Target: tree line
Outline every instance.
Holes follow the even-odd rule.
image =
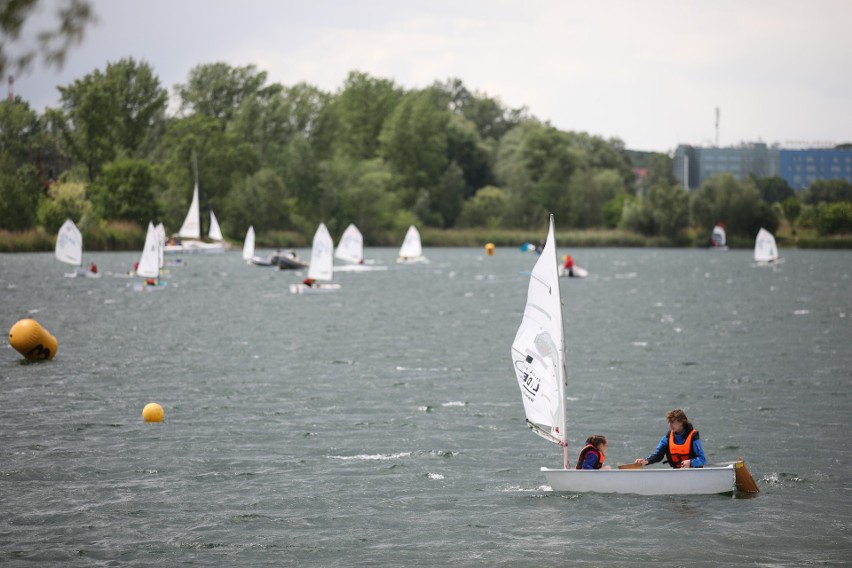
[[[119,221],[139,224],[162,221],[171,232],[179,228],[190,202],[197,169],[202,209],[213,208],[227,238],[240,241],[251,224],[261,236],[287,232],[311,235],[321,220],[335,233],[355,222],[369,244],[395,244],[409,224],[438,228],[538,229],[548,213],[556,214],[560,228],[620,228],[686,245],[691,226],[706,236],[716,222],[725,221],[729,235],[752,238],[761,226],[774,232],[782,220],[826,234],[852,233],[852,185],[839,180],[820,182],[796,195],[781,178],[738,180],[727,174],[712,178],[691,194],[676,184],[669,155],[629,152],[621,140],[559,129],[531,115],[526,108],[508,108],[497,98],[468,89],[460,79],[451,79],[419,89],[404,89],[390,80],[353,70],[333,94],[305,83],[288,86],[269,82],[267,73],[251,65],[237,67],[224,63],[201,64],[190,70],[186,82],[173,87],[175,111],[169,112],[170,96],[149,64],[126,57],[59,88],[59,106],[38,113],[20,98],[0,103],[0,229],[23,231],[39,226],[52,233],[69,217],[84,227]],[[648,174],[637,178],[636,165],[642,165]]]

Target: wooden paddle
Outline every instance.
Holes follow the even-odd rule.
[[[620,464],[618,465],[618,469],[640,469],[644,468],[642,464],[633,463],[630,463],[626,464]]]

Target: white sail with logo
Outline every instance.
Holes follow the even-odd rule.
[[[779,260],[779,254],[774,236],[768,231],[762,228],[759,231],[755,241],[754,256],[754,260],[760,263],[769,263]]]
[[[167,237],[165,229],[163,224],[159,223],[155,228],[159,248],[158,255],[159,266],[161,270],[165,266],[164,258],[164,254]]]
[[[313,240],[311,257],[307,275],[307,277],[316,281],[331,281],[333,277],[333,253],[334,249],[332,237],[323,222],[321,223],[315,233]]]
[[[721,224],[717,224],[712,230],[711,239],[711,244],[713,249],[720,250],[727,250],[726,239],[726,232],[724,228]]]
[[[81,233],[72,220],[67,219],[58,232],[55,251],[55,255],[57,259],[64,263],[80,267],[82,266],[82,260],[83,242]]]
[[[415,226],[411,225],[407,232],[402,245],[399,251],[399,256],[396,262],[403,263],[428,263],[428,261],[422,254],[422,250],[420,233]]]

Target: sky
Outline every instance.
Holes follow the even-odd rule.
[[[407,89],[417,89],[458,77],[468,89],[498,99],[508,108],[526,107],[532,115],[562,130],[581,131],[608,139],[617,137],[631,150],[671,152],[680,144],[732,146],[752,142],[776,143],[786,148],[823,147],[852,140],[852,0],[620,0],[584,2],[573,0],[214,0],[91,0],[98,19],[59,71],[39,64],[15,79],[14,92],[39,111],[59,104],[58,88],[126,57],[147,62],[172,95],[176,84],[185,83],[193,66],[224,61],[233,66],[253,65],[268,73],[268,82],[289,86],[303,81],[331,93],[339,92],[350,71],[360,71]],[[40,10],[26,25],[22,42],[48,23],[58,0],[42,0]]]

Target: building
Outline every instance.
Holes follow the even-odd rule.
[[[690,190],[698,189],[707,179],[722,173],[730,173],[741,182],[752,175],[761,178],[778,176],[785,180],[795,192],[805,189],[818,180],[842,179],[852,184],[852,148],[836,149],[780,149],[777,144],[770,147],[763,143],[753,143],[728,148],[681,145],[677,147],[673,161],[673,173],[679,184]]]
[[[843,179],[852,184],[852,149],[804,149],[802,150],[782,150],[780,154],[780,162],[779,175],[796,191],[806,189],[815,181],[820,180]]]

